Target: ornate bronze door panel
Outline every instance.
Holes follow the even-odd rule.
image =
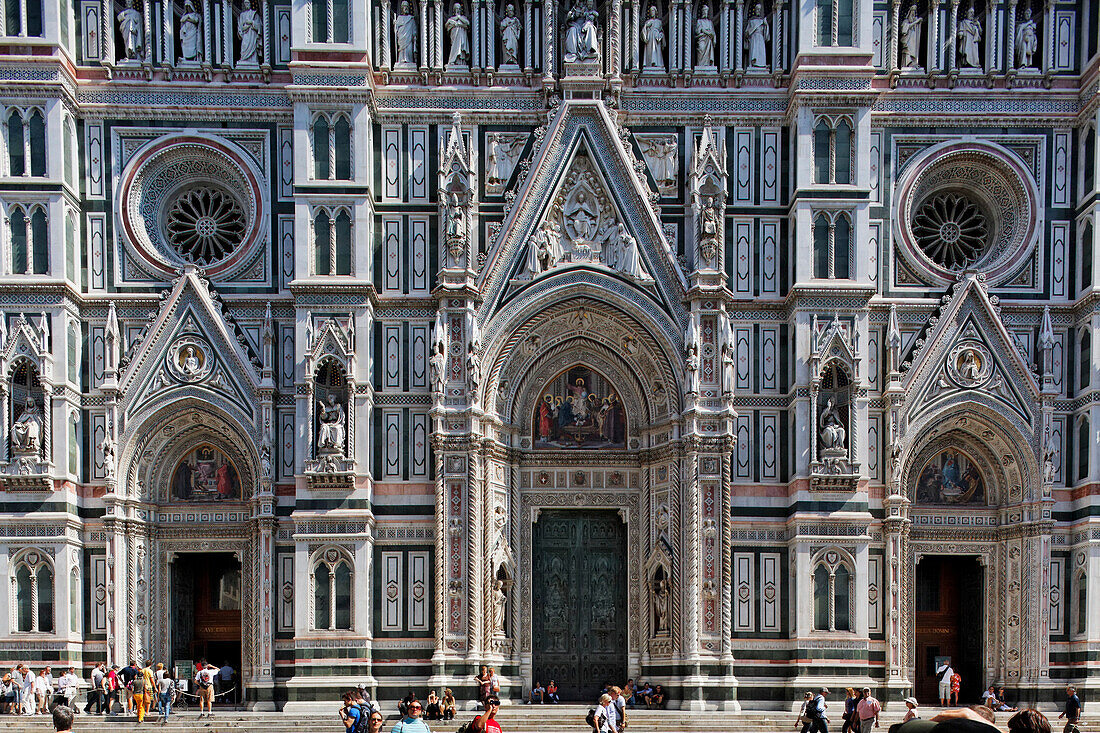
[[[534,679],[546,685],[552,678],[558,685],[561,699],[594,701],[604,683],[623,684],[627,675],[626,552],[625,526],[615,511],[542,511],[534,529],[533,546],[533,661]]]

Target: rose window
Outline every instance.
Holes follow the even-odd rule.
[[[920,207],[912,221],[912,229],[920,249],[933,261],[949,270],[960,271],[977,262],[986,251],[989,241],[989,229],[986,216],[974,202],[964,196],[954,193],[942,193],[927,199]]]
[[[222,261],[236,250],[245,237],[247,227],[246,214],[238,201],[224,189],[208,185],[202,185],[186,189],[176,197],[168,209],[165,222],[166,237],[174,249],[186,260],[197,265],[204,266]]]

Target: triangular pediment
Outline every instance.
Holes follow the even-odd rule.
[[[255,395],[260,380],[258,359],[248,353],[244,334],[238,335],[222,315],[208,285],[193,271],[187,271],[177,280],[146,332],[146,336],[126,365],[120,378],[124,419],[139,415],[155,401],[162,402],[177,397],[198,397],[225,408],[234,409],[249,423],[255,423],[256,402]]]
[[[1018,424],[1031,426],[1039,413],[1040,391],[1038,381],[1020,352],[1016,341],[1008,331],[999,315],[995,299],[989,296],[978,275],[966,275],[955,287],[955,291],[947,300],[922,343],[918,340],[904,383],[909,422],[917,422],[921,416],[966,399],[981,400],[1001,413],[1013,417]]]
[[[670,314],[680,314],[687,281],[669,246],[647,190],[634,172],[635,162],[602,104],[595,102],[566,102],[548,127],[526,177],[496,239],[481,275],[481,291],[486,294],[483,313],[486,317],[508,301],[536,283],[568,274],[570,280],[587,277],[606,282],[618,281],[644,292]]]

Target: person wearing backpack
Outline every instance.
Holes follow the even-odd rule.
[[[357,695],[352,690],[344,693],[342,697],[343,705],[339,713],[339,715],[346,729],[347,733],[359,733],[363,723],[363,711],[358,701]]]
[[[811,718],[810,733],[828,733],[827,727],[828,719],[826,713],[827,706],[826,697],[829,693],[828,687],[821,687],[809,706],[807,706],[807,712]]]
[[[406,715],[391,728],[391,733],[431,733],[430,729],[426,723],[421,719],[423,709],[421,704],[418,699],[414,699],[409,702]]]

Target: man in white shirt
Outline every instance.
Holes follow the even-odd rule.
[[[33,690],[36,703],[36,713],[41,714],[45,714],[48,710],[49,697],[52,691],[51,686],[48,682],[47,672],[43,671],[34,677]]]
[[[90,714],[93,703],[96,707],[95,715],[104,713],[104,705],[106,698],[105,680],[106,676],[106,667],[105,663],[101,663],[93,669],[91,676],[91,682],[92,686],[89,692],[87,704],[84,708],[84,712]]]
[[[33,715],[35,711],[35,695],[34,691],[35,677],[34,673],[25,666],[23,668],[23,686],[22,697],[23,709],[22,711],[24,715]]]
[[[67,671],[61,678],[58,684],[58,691],[65,699],[65,703],[68,707],[73,708],[74,715],[78,711],[74,702],[79,690],[79,678],[76,676],[74,667],[70,666]]]
[[[951,666],[951,660],[948,656],[936,669],[936,674],[938,681],[938,693],[942,707],[947,707],[951,696],[951,678],[954,672]]]
[[[619,733],[623,733],[625,726],[625,699],[621,693],[621,689],[617,686],[612,686],[608,691],[612,699],[611,707],[616,716],[615,728]]]
[[[199,718],[203,717],[204,713],[203,710],[205,705],[207,712],[205,713],[208,717],[212,717],[213,712],[212,707],[214,696],[214,691],[213,686],[219,670],[217,667],[211,664],[207,664],[195,674],[195,680],[197,684],[197,692],[199,699]]]

